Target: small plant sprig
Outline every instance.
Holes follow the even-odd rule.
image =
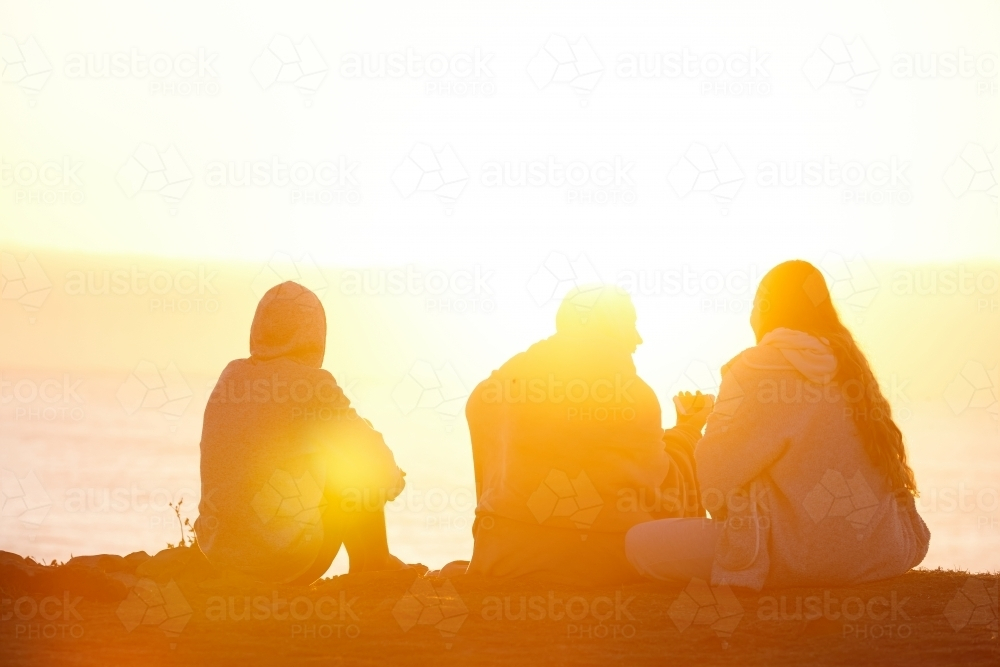
[[[166,547],[170,549],[187,546],[193,546],[196,540],[194,530],[189,518],[181,519],[181,508],[185,499],[181,498],[182,499],[175,504],[171,502],[168,504],[174,512],[179,524],[180,534],[180,539],[176,544],[168,542]]]

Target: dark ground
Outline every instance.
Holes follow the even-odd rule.
[[[98,665],[415,664],[690,665],[713,664],[752,665],[906,665],[939,664],[1000,666],[1000,642],[997,638],[997,576],[948,571],[914,571],[898,578],[857,587],[768,590],[719,589],[693,582],[687,586],[647,583],[614,587],[582,588],[464,576],[448,579],[419,576],[413,571],[335,577],[308,588],[284,588],[222,578],[188,549],[174,549],[150,558],[144,555],[81,558],[59,567],[44,567],[0,551],[0,661],[6,665]]]

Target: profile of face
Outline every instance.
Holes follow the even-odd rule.
[[[629,321],[623,323],[623,330],[622,341],[623,345],[629,349],[629,352],[634,354],[638,346],[642,344],[643,340],[637,329],[637,317],[634,313]]]

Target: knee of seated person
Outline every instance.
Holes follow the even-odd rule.
[[[383,510],[388,500],[386,491],[378,489],[350,489],[346,491],[339,490],[328,495],[328,508],[336,512],[345,513],[366,513],[379,512]]]
[[[627,531],[625,537],[625,553],[627,559],[633,567],[641,573],[644,573],[643,562],[646,551],[645,546],[649,532],[648,524],[652,522],[646,522],[634,526]]]
[[[630,543],[636,544],[647,539],[655,531],[654,526],[657,522],[655,521],[646,521],[632,526],[626,533],[626,546]]]

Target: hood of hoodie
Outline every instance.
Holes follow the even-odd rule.
[[[251,359],[258,361],[267,361],[279,358],[287,358],[315,368],[321,368],[324,359],[326,338],[326,316],[321,302],[312,291],[290,280],[268,290],[259,303],[252,323],[250,335],[250,347]]]
[[[838,364],[836,357],[826,342],[807,333],[785,328],[777,328],[765,335],[759,345],[777,349],[787,362],[810,381],[819,384],[829,382],[836,373]]]

